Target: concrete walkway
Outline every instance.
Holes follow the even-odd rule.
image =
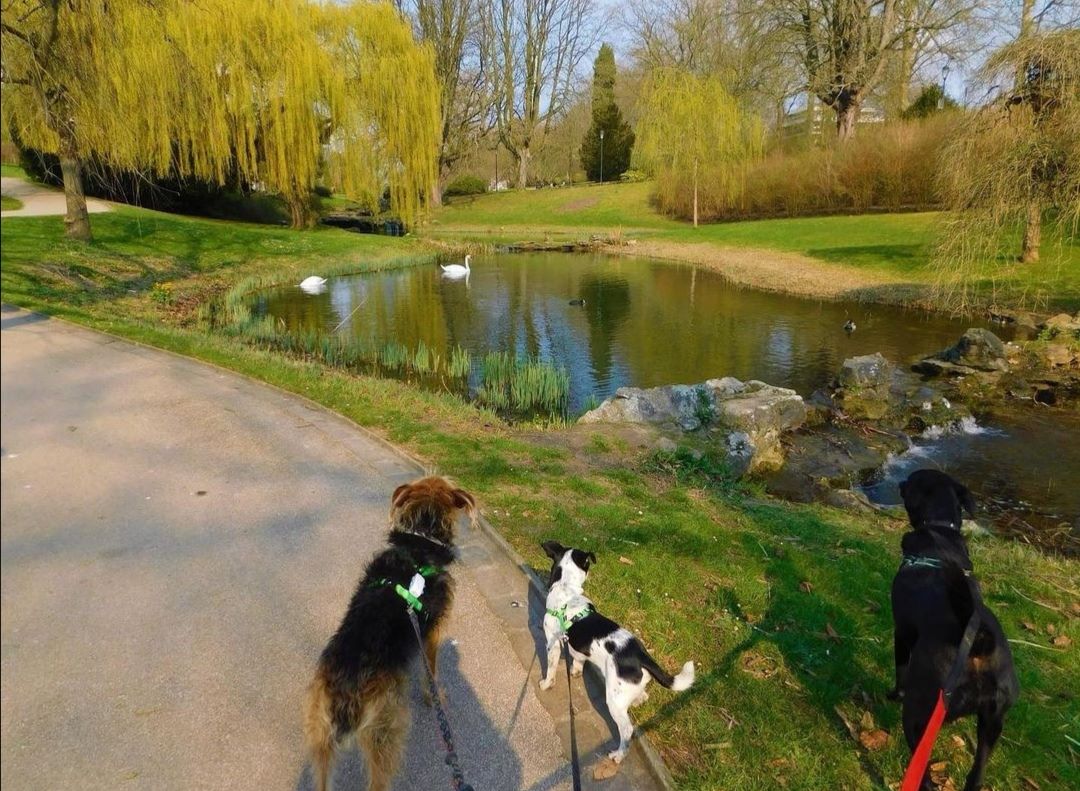
[[[63,191],[53,189],[16,177],[0,177],[0,193],[19,200],[23,203],[23,207],[16,210],[5,210],[0,213],[5,218],[12,217],[60,215],[66,214],[66,205]],[[98,213],[110,211],[110,205],[104,201],[87,198],[87,208],[89,213]]]
[[[208,366],[5,307],[0,335],[2,402],[0,580],[0,749],[5,787],[24,789],[310,789],[301,738],[301,701],[317,654],[337,624],[364,563],[384,542],[388,497],[395,485],[418,475],[413,464],[350,423],[305,401]],[[526,581],[482,530],[465,530],[456,604],[441,659],[441,676],[467,777],[477,791],[569,789],[565,686],[536,697],[539,660],[527,667],[538,627]],[[450,788],[433,714],[420,703],[416,687],[407,760],[395,788],[404,791]],[[588,768],[612,735],[581,695],[578,738]],[[633,754],[620,776],[599,786],[605,789],[653,788],[653,781]],[[336,774],[338,790],[363,788],[363,763],[350,745]]]

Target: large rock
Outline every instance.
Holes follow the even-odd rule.
[[[631,423],[650,424],[663,428],[695,431],[714,418],[715,413],[710,391],[702,385],[671,385],[647,389],[627,387],[619,388],[613,397],[605,400],[597,408],[586,413],[579,419],[579,423]]]
[[[780,440],[782,433],[798,428],[806,420],[807,410],[802,398],[795,391],[758,381],[743,382],[730,376],[696,385],[675,385],[653,388],[620,388],[614,396],[580,418],[579,423],[632,423],[652,425],[662,430],[687,432],[705,429],[722,432],[730,461],[735,470],[777,466],[784,460]]]
[[[892,374],[892,366],[880,353],[852,357],[843,362],[838,378],[839,385],[844,388],[889,386]]]
[[[1004,371],[1008,369],[1005,345],[993,332],[980,328],[971,328],[964,333],[955,345],[933,356],[938,359],[952,364],[983,371]]]
[[[879,420],[887,414],[890,408],[890,391],[894,370],[892,365],[879,353],[850,358],[844,361],[837,379],[837,387],[833,395],[845,414],[852,418],[859,419]]]
[[[1062,313],[1051,317],[1046,320],[1043,325],[1043,329],[1052,330],[1059,334],[1071,335],[1080,339],[1080,312],[1073,317],[1066,313]]]

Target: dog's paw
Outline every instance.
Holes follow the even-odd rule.
[[[638,706],[646,702],[649,698],[649,694],[644,690],[631,704],[631,706]]]
[[[581,677],[583,674],[583,666],[576,666],[572,668],[571,675],[573,677]]]
[[[624,758],[627,753],[618,749],[613,751],[609,752],[607,758],[616,764],[620,764]]]
[[[545,679],[547,678],[539,680],[539,688],[545,691],[550,689],[554,684],[554,679]]]

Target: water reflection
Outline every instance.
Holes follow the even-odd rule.
[[[898,363],[952,344],[967,325],[950,319],[887,307],[798,299],[734,287],[712,272],[665,263],[599,256],[552,254],[529,254],[477,257],[467,278],[445,278],[437,266],[333,279],[326,293],[309,295],[294,286],[267,293],[257,306],[294,329],[334,331],[368,339],[379,345],[395,341],[413,349],[421,340],[444,355],[457,344],[479,356],[491,350],[508,350],[564,365],[571,375],[571,408],[579,408],[591,394],[603,398],[624,385],[647,386],[695,382],[724,375],[763,380],[808,394],[827,382],[845,357],[879,351]],[[842,328],[848,317],[856,319],[858,330],[849,336]]]

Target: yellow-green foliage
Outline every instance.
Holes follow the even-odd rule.
[[[717,77],[701,77],[681,70],[665,68],[652,71],[644,85],[634,156],[635,166],[657,177],[659,202],[663,208],[670,210],[689,194],[697,195],[699,184],[709,183],[711,194],[718,200],[731,201],[741,193],[748,165],[761,154],[764,129],[757,117],[744,111]]]
[[[5,82],[4,113],[27,145],[58,153],[64,144],[75,158],[96,157],[120,168],[187,175],[223,182],[230,173],[284,196],[294,207],[303,203],[325,164],[335,187],[372,205],[388,184],[395,209],[411,220],[434,182],[438,133],[438,97],[430,50],[415,43],[408,25],[388,3],[317,4],[298,0],[157,0],[76,0],[54,4],[17,0],[5,4],[3,42]]]

